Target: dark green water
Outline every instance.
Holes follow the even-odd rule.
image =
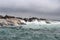
[[[60,40],[60,28],[59,27],[55,27],[49,28],[50,27],[46,28],[47,27],[43,28],[36,29],[28,28],[18,28],[20,29],[13,27],[9,28],[0,28],[0,40]]]

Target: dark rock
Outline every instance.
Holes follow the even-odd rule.
[[[4,18],[2,17],[4,16],[0,15],[0,19]]]
[[[24,18],[18,17],[15,18],[19,19],[23,19]]]
[[[48,19],[40,18],[40,20],[46,20]]]
[[[27,22],[29,19],[27,18],[22,19]]]
[[[32,17],[31,19],[30,17],[28,21],[31,22],[34,20],[38,20],[40,19],[36,17]]]
[[[4,19],[5,18],[14,18],[16,17],[12,16],[5,15]]]
[[[50,22],[46,21],[47,24],[50,24]]]
[[[3,26],[2,22],[1,24],[0,22],[0,26]]]

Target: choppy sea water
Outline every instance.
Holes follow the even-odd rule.
[[[28,25],[27,25],[19,27],[1,27],[0,30],[0,40],[60,40],[60,25],[40,25],[30,24]]]

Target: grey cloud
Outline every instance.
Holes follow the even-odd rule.
[[[24,16],[24,15],[28,17],[28,16],[32,16],[43,17],[51,18],[52,16],[55,20],[55,17],[57,20],[60,16],[60,0],[0,0],[0,14],[3,14],[1,15],[8,13],[10,15],[20,16]]]

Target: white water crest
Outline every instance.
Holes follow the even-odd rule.
[[[60,22],[56,21],[47,21],[50,23],[46,23],[46,21],[42,20],[40,21],[36,20],[31,22],[26,22],[26,24],[33,24],[31,23],[37,24],[46,25],[50,25],[55,24],[53,25],[57,24],[60,24]]]
[[[46,28],[59,28],[60,26],[59,27],[60,23],[60,22],[56,21],[48,21],[51,23],[46,23],[46,21],[38,21],[36,20],[32,22],[26,22],[27,25],[23,25],[23,28],[30,28],[35,29]]]

